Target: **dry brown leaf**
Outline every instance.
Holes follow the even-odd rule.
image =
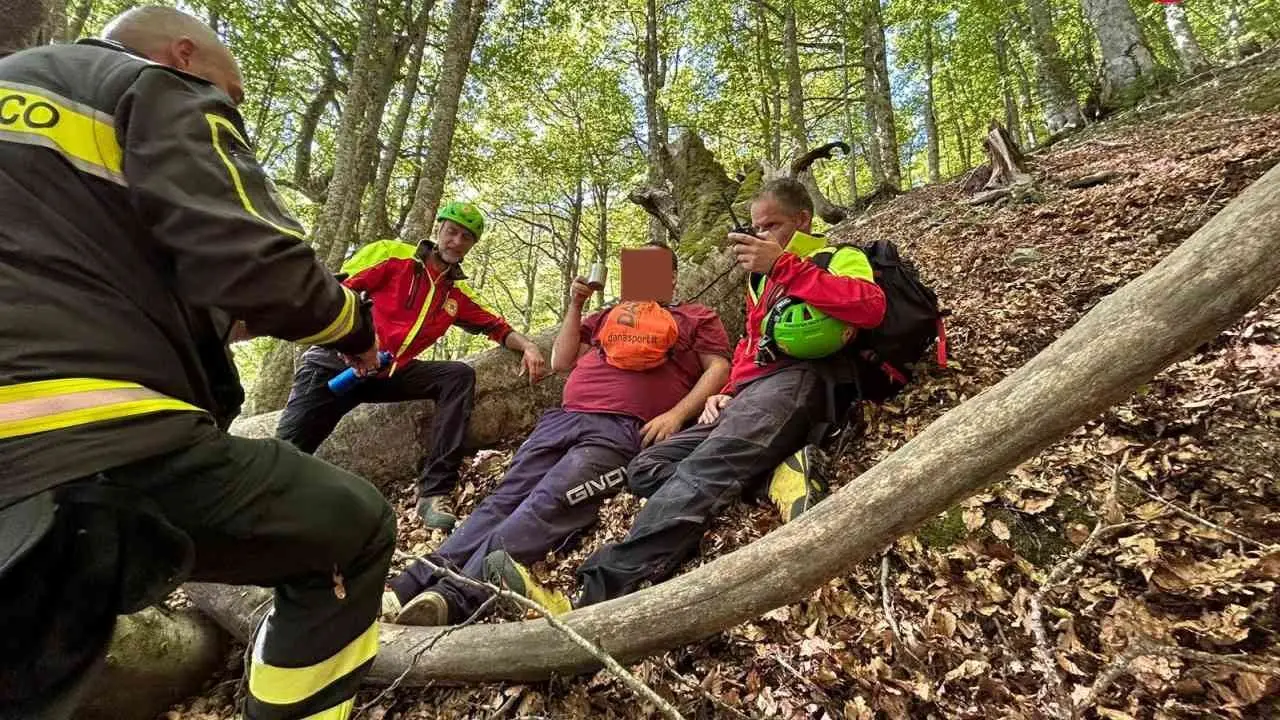
[[[976,530],[982,527],[985,521],[985,516],[982,507],[965,508],[962,512],[962,519],[967,530],[971,532]]]
[[[1099,716],[1108,720],[1138,720],[1134,716],[1119,710],[1102,707],[1095,708]]]
[[[1007,541],[1012,537],[1009,529],[1005,523],[998,519],[993,519],[990,525],[993,535],[1003,541]]]

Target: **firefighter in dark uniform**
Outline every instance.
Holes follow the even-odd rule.
[[[247,667],[247,718],[338,720],[350,716],[355,690],[378,650],[376,618],[395,539],[395,517],[374,486],[277,440],[246,440],[225,433],[244,397],[226,343],[237,321],[250,333],[335,348],[363,373],[375,368],[377,349],[367,308],[316,261],[299,224],[283,210],[249,147],[237,104],[242,93],[237,65],[209,27],[174,9],[141,7],[115,19],[101,40],[28,49],[0,61],[0,717],[68,717],[104,653],[117,615],[153,604],[186,579],[275,587],[275,604],[256,632]]]

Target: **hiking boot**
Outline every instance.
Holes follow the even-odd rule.
[[[513,559],[504,551],[499,550],[491,553],[485,557],[485,579],[492,584],[509,590],[539,604],[554,615],[561,615],[572,610],[571,600],[563,593],[543,586],[535,580],[529,570]]]
[[[450,532],[457,523],[457,518],[453,511],[451,499],[448,495],[441,496],[430,496],[419,500],[417,506],[417,512],[424,525],[429,529],[435,529]]]
[[[394,624],[420,626],[443,626],[449,624],[449,608],[445,597],[439,593],[432,591],[427,591],[419,594],[407,603],[395,618]]]
[[[379,619],[384,622],[391,622],[395,616],[399,614],[402,609],[401,603],[394,591],[388,590],[384,590],[382,597]]]
[[[775,470],[768,487],[769,498],[778,509],[784,523],[789,522],[827,496],[829,485],[826,476],[826,459],[817,445],[806,446],[785,460]]]

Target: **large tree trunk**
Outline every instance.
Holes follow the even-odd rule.
[[[1198,41],[1192,30],[1186,11],[1182,4],[1178,2],[1164,5],[1166,23],[1170,34],[1172,36],[1179,60],[1184,70],[1190,74],[1196,74],[1208,69],[1209,65]]]
[[[775,106],[779,101],[778,95],[780,79],[773,61],[773,53],[767,9],[760,3],[755,3],[750,6],[756,20],[755,37],[755,58],[760,80],[759,84],[761,128],[764,153],[767,160],[775,166],[781,162],[781,137],[775,118]]]
[[[1011,69],[1009,54],[1009,46],[1005,29],[1002,24],[996,28],[993,37],[993,47],[997,65],[997,71],[999,76],[1004,114],[1004,123],[1016,137],[1023,130],[1017,100],[1014,93],[1014,84],[1016,80]]]
[[[80,38],[84,30],[85,25],[94,5],[94,0],[79,0],[71,17],[65,35],[66,41],[73,42]]]
[[[1147,44],[1135,13],[1127,0],[1081,0],[1087,20],[1098,40],[1102,55],[1102,91],[1100,100],[1104,110],[1127,107],[1133,104],[1159,82],[1161,71]]]
[[[901,535],[1004,476],[1008,470],[1065,436],[1231,325],[1280,285],[1280,168],[1276,166],[1155,267],[1102,301],[1059,339],[1010,376],[944,415],[896,452],[802,516],[753,543],[670,581],[562,616],[563,621],[625,662],[701,639],[806,596]],[[418,686],[437,681],[531,681],[592,671],[597,662],[546,623],[538,620],[447,629],[383,626],[382,648],[368,681],[383,685],[399,678],[405,685]],[[194,601],[240,637],[247,637],[261,592],[250,597],[220,588],[187,586]],[[430,653],[418,651],[438,638]]]
[[[471,57],[488,5],[488,0],[454,0],[446,35],[442,66],[436,89],[425,158],[421,172],[421,179],[403,234],[409,242],[420,242],[429,238],[441,200],[448,171],[460,97],[469,71]]]
[[[322,196],[327,193],[312,175],[311,167],[313,146],[317,130],[326,108],[333,100],[338,87],[338,78],[330,60],[322,64],[326,74],[320,87],[308,102],[300,123],[299,132],[294,151],[293,177],[292,181],[295,187],[314,201],[322,203]]]
[[[1051,134],[1071,127],[1082,127],[1084,122],[1079,103],[1071,84],[1068,66],[1062,59],[1049,0],[1026,0],[1030,27],[1029,32],[1046,124]]]
[[[52,39],[48,34],[48,10],[49,0],[0,0],[0,16],[5,20],[0,25],[0,57],[4,56],[25,48],[47,43]]]
[[[791,0],[785,4],[783,41],[788,92],[788,123],[795,157],[803,156],[809,149],[807,125],[804,112],[803,89],[803,75],[799,60],[797,23],[795,1]],[[846,215],[845,210],[837,206],[827,198],[810,171],[802,171],[795,176],[806,187],[815,206],[815,213],[829,223],[839,223]]]
[[[334,147],[333,173],[324,202],[312,231],[311,242],[320,260],[330,262],[335,258],[334,247],[345,247],[349,237],[341,233],[350,205],[351,194],[359,192],[358,186],[364,159],[358,153],[368,108],[375,98],[380,56],[379,47],[383,41],[377,0],[363,0],[360,6],[360,29]]]
[[[379,47],[373,91],[366,106],[355,156],[356,165],[352,184],[347,195],[340,219],[337,237],[330,247],[326,265],[336,270],[343,263],[352,244],[361,244],[358,235],[365,191],[372,181],[378,156],[377,148],[379,132],[391,91],[395,83],[396,75],[408,48],[407,38],[400,37]]]
[[[649,187],[661,187],[664,178],[663,155],[666,151],[667,138],[662,117],[659,94],[665,82],[665,69],[660,61],[661,54],[659,28],[660,19],[657,0],[646,0],[645,11],[645,35],[642,48],[640,69],[643,82],[648,151],[646,180]],[[664,242],[668,236],[667,229],[655,218],[649,217],[649,239],[653,242]]]
[[[887,63],[884,28],[881,15],[880,0],[863,0],[863,12],[864,62],[866,66],[866,85],[864,89],[870,113],[873,131],[883,175],[882,184],[893,191],[901,189],[901,174],[893,106]]]
[[[152,720],[176,703],[199,692],[213,673],[222,666],[228,639],[216,624],[192,609],[170,612],[155,607],[118,618],[104,668],[94,680],[75,716],[79,720]]]
[[[386,146],[383,151],[378,164],[371,201],[371,210],[363,235],[367,241],[389,238],[394,234],[387,206],[389,190],[394,170],[402,149],[408,122],[417,94],[429,27],[430,13],[434,6],[434,0],[426,0],[410,28],[412,46],[403,84],[400,100]]]
[[[585,187],[584,178],[578,177],[574,194],[569,200],[569,226],[561,266],[561,301],[558,316],[562,318],[566,315],[571,299],[571,286],[578,273],[581,239],[581,226],[585,196]]]
[[[940,178],[940,158],[939,143],[934,96],[934,29],[931,15],[924,20],[924,54],[925,94],[923,110],[926,137],[928,182],[937,183]],[[1006,105],[1008,96],[1006,89]]]

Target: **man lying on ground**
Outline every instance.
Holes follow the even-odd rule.
[[[475,373],[468,363],[415,360],[453,325],[475,334],[485,334],[495,342],[522,355],[523,370],[533,382],[545,374],[545,360],[536,345],[514,330],[505,320],[481,304],[465,281],[460,263],[484,233],[484,215],[471,203],[451,202],[439,210],[437,241],[415,246],[392,240],[370,243],[343,265],[344,285],[371,298],[374,324],[381,349],[393,353],[390,365],[343,394],[334,394],[327,382],[348,366],[336,351],[317,346],[305,351],[287,404],[278,422],[277,437],[313,454],[346,414],[360,404],[430,399],[435,402],[431,448],[418,481],[418,514],[426,527],[448,531],[456,524],[451,501],[463,455],[463,441],[474,403]]]
[[[751,204],[751,221],[761,237],[730,233],[738,263],[748,272],[746,337],[736,347],[730,381],[722,393],[708,398],[698,424],[642,452],[628,464],[629,488],[648,499],[623,541],[602,547],[579,568],[577,578],[581,589],[572,606],[585,606],[633,592],[645,583],[662,581],[696,551],[709,522],[743,492],[759,487],[775,467],[782,484],[801,490],[790,499],[777,498],[786,520],[797,504],[803,508],[814,485],[809,475],[816,469],[809,443],[815,427],[832,420],[828,381],[820,357],[837,351],[850,341],[856,329],[877,327],[885,313],[885,298],[862,251],[852,247],[829,248],[821,237],[810,234],[813,206],[805,188],[793,179],[768,182]],[[539,586],[523,564],[528,560],[497,549],[485,561],[487,579],[540,602],[555,612],[567,611],[572,605],[565,594]],[[841,322],[835,324],[816,322],[812,309]],[[810,310],[786,312],[798,302],[806,304]]]
[[[724,384],[729,374],[727,334],[715,312],[701,304],[626,302],[581,320],[582,307],[592,291],[580,278],[573,283],[572,301],[551,356],[554,371],[571,370],[564,392],[562,408],[546,411],[525,443],[519,448],[503,481],[430,558],[435,564],[452,566],[470,577],[481,578],[485,556],[499,549],[522,562],[530,563],[557,549],[596,521],[601,503],[624,483],[622,468],[642,448],[671,437],[702,411],[708,398]],[[486,600],[486,592],[452,579],[434,576],[432,570],[420,560],[390,582],[392,590],[384,598],[384,610],[400,624],[437,625],[462,622]],[[655,246],[646,251],[670,255],[673,275],[676,269],[676,257],[667,247]]]

